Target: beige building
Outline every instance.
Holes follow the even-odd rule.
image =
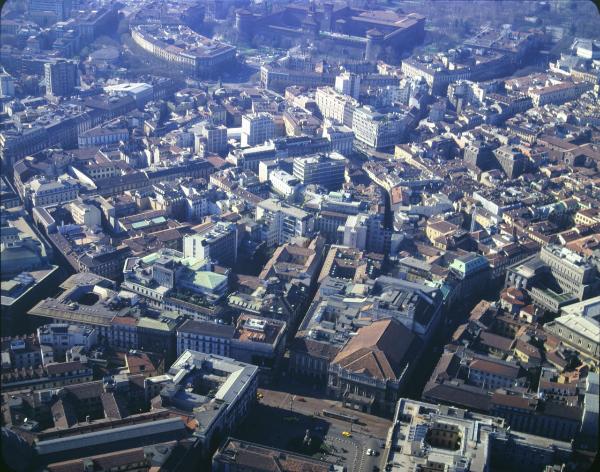
[[[69,206],[73,219],[76,224],[86,226],[89,228],[93,228],[101,225],[101,212],[96,206],[80,201],[73,201]]]

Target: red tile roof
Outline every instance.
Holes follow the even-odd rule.
[[[351,339],[335,358],[333,362],[350,371],[357,373],[362,373],[378,379],[398,379],[405,364],[405,357],[415,337],[410,330],[397,320],[391,318],[377,321],[370,325],[360,329],[355,337]]]

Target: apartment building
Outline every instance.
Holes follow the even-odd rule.
[[[264,112],[247,114],[242,116],[241,143],[243,147],[260,145],[271,139],[275,136],[275,127],[273,117],[268,113]]]
[[[295,158],[293,165],[293,175],[306,185],[313,184],[321,185],[332,190],[336,190],[340,188],[345,180],[345,171],[346,159],[340,154],[336,153],[332,153],[328,155],[321,154],[312,156]]]
[[[57,60],[55,61],[44,64],[44,76],[46,88],[46,94],[57,97],[69,96],[73,94],[78,83],[78,72],[77,65],[75,62],[63,60]]]
[[[354,110],[360,106],[357,100],[349,96],[339,92],[331,87],[319,87],[316,92],[315,96],[315,100],[323,118],[327,118],[337,123],[350,127],[352,126]]]
[[[218,222],[206,231],[199,234],[186,235],[183,240],[184,252],[184,256],[202,260],[210,260],[230,267],[236,264],[238,249],[238,233],[236,224],[232,223]]]
[[[295,236],[311,236],[314,231],[314,227],[315,223],[313,215],[299,208],[271,198],[261,201],[256,208],[256,219],[263,224],[264,239],[268,247],[271,247],[283,244]]]
[[[401,141],[406,130],[407,124],[407,117],[394,113],[381,113],[368,106],[364,106],[355,110],[353,115],[352,124],[352,129],[355,135],[356,140],[370,148],[376,149],[380,149],[393,146]]]

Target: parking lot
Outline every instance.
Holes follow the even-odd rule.
[[[333,463],[345,466],[348,471],[371,471],[379,469],[382,457],[383,446],[391,421],[386,419],[343,408],[339,402],[325,398],[318,394],[299,394],[288,391],[259,389],[262,398],[237,433],[236,437],[278,448],[306,454]],[[322,410],[338,412],[354,416],[359,420],[355,423],[323,416]],[[307,429],[311,440],[309,447],[304,441]],[[373,449],[373,455],[367,455],[367,449]]]

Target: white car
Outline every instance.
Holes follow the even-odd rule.
[[[374,456],[375,455],[375,451],[373,449],[369,448],[368,448],[366,452],[366,455],[370,456]]]

